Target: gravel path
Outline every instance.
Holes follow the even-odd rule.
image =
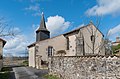
[[[46,70],[38,70],[33,68],[27,67],[17,67],[13,68],[13,71],[15,74],[16,79],[43,79],[42,76],[46,74],[47,74],[48,71]]]

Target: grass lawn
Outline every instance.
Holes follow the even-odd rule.
[[[48,75],[48,74],[43,77],[46,79],[61,79],[57,77],[58,76]]]
[[[3,67],[0,72],[0,79],[8,79],[10,76],[10,71],[12,71],[12,68],[8,67]]]
[[[0,79],[8,79],[10,76],[10,72],[0,72]]]
[[[22,65],[24,66],[28,66],[28,61],[23,61]]]

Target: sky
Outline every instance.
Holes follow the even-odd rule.
[[[38,28],[40,24],[41,14],[43,11],[45,17],[46,25],[48,29],[51,33],[51,37],[58,36],[56,35],[62,34],[69,31],[82,26],[86,25],[91,21],[96,25],[105,36],[106,37],[113,41],[115,41],[116,36],[120,36],[120,0],[1,0],[0,5],[0,17],[5,17],[5,19],[10,26],[14,26],[14,29],[19,32],[21,32],[19,34],[12,38],[8,38],[0,37],[6,40],[7,42],[4,48],[4,55],[11,54],[14,56],[22,56],[26,52],[27,48],[28,45],[34,42],[35,42],[35,32],[37,28]],[[99,26],[98,24],[99,21]]]

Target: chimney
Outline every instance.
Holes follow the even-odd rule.
[[[120,37],[116,37],[116,42],[120,42]]]

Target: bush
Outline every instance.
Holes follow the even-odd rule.
[[[25,62],[24,60],[22,64],[25,66],[28,66],[28,61],[26,60]]]
[[[10,67],[4,67],[0,70],[3,72],[10,71],[12,71],[12,68]]]
[[[112,46],[113,54],[114,54],[118,53],[120,48],[120,44],[116,45],[118,46]]]

